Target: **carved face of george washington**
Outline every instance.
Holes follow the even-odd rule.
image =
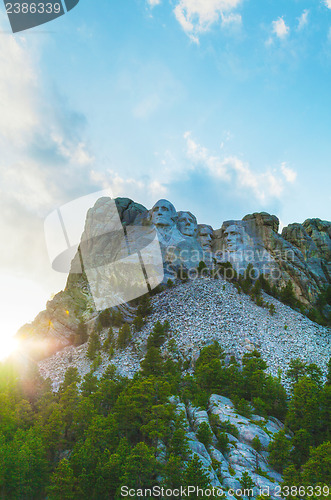
[[[153,223],[156,227],[160,227],[169,228],[175,225],[177,214],[174,206],[167,200],[161,199],[154,206],[151,210],[151,219]]]

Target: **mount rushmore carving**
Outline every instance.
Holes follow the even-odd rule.
[[[238,220],[225,221],[217,231],[207,224],[199,224],[195,216],[189,211],[177,211],[170,201],[164,199],[158,200],[150,210],[125,198],[116,198],[116,208],[122,227],[114,231],[110,222],[114,215],[114,201],[109,198],[101,198],[88,212],[81,246],[87,242],[84,261],[91,270],[100,267],[105,260],[115,262],[124,257],[128,258],[126,265],[130,266],[130,257],[126,245],[129,241],[129,253],[148,247],[148,243],[157,240],[161,249],[164,277],[160,280],[160,272],[156,269],[160,262],[157,256],[158,245],[150,246],[144,258],[152,270],[151,274],[155,277],[154,286],[157,280],[166,283],[169,278],[175,280],[179,270],[183,270],[191,277],[202,260],[210,270],[221,263],[230,262],[237,273],[243,274],[251,263],[257,276],[262,273],[271,283],[279,287],[292,280],[297,298],[304,304],[312,303],[320,292],[331,280],[331,222],[310,219],[303,224],[292,224],[279,233],[279,221],[276,216],[265,213],[255,213]],[[137,278],[132,263],[132,271],[130,281],[132,287]],[[73,274],[75,269],[74,262],[72,268]],[[93,247],[89,244],[93,241]]]
[[[65,314],[68,309],[80,310],[80,316],[88,320],[95,311],[125,303],[155,288],[158,284],[176,280],[179,272],[184,272],[188,279],[196,277],[199,264],[203,261],[209,274],[223,264],[230,262],[237,273],[244,273],[250,263],[257,277],[260,273],[273,285],[280,288],[291,280],[297,300],[309,308],[315,301],[318,295],[331,281],[331,222],[308,218],[303,224],[291,224],[279,234],[279,221],[277,217],[264,212],[247,215],[241,220],[224,221],[217,230],[206,224],[199,224],[195,216],[189,211],[177,211],[170,201],[161,199],[149,210],[127,198],[101,198],[87,213],[84,231],[78,252],[73,260],[65,289],[48,302],[46,310],[40,313],[33,323],[23,328],[21,333],[27,337],[35,335],[50,338],[54,344],[53,348],[47,345],[47,352],[58,349],[62,345],[67,345],[68,340],[77,329],[77,318]]]

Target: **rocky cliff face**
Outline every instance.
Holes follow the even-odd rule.
[[[29,340],[36,338],[40,340],[36,356],[43,357],[73,342],[80,321],[92,325],[99,311],[110,307],[120,308],[128,320],[134,316],[129,302],[170,279],[175,282],[179,272],[185,272],[191,280],[197,278],[196,270],[200,262],[204,261],[209,270],[229,261],[238,273],[244,273],[248,265],[252,264],[256,278],[261,273],[271,283],[282,288],[289,280],[293,283],[296,296],[305,306],[310,306],[319,294],[331,281],[331,223],[317,219],[309,219],[302,224],[291,224],[279,234],[279,221],[276,216],[265,213],[256,213],[246,216],[240,221],[225,221],[217,231],[208,225],[199,224],[191,212],[178,212],[168,200],[160,200],[149,210],[127,198],[101,198],[88,212],[79,250],[73,260],[66,288],[47,304],[46,311],[42,312],[31,325],[26,325],[19,334]]]

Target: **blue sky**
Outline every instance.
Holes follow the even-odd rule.
[[[170,199],[178,210],[191,210],[201,223],[209,223],[218,229],[224,220],[242,218],[245,214],[261,210],[277,214],[283,225],[313,217],[330,219],[331,97],[331,0],[117,0],[80,0],[79,5],[68,14],[44,26],[12,36],[3,6],[0,11],[0,172],[1,206],[0,229],[2,236],[0,274],[5,273],[7,283],[28,280],[41,288],[30,301],[34,315],[49,295],[62,287],[66,278],[50,270],[43,234],[43,219],[56,207],[79,196],[107,187],[116,195],[129,196],[149,207],[160,197]]]

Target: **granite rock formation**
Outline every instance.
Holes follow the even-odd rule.
[[[111,307],[120,308],[128,322],[134,315],[129,301],[170,280],[175,281],[179,272],[184,270],[189,277],[196,277],[196,270],[201,260],[210,268],[229,261],[239,273],[244,273],[248,265],[252,264],[256,277],[261,273],[273,284],[280,288],[291,280],[297,298],[306,306],[311,306],[319,294],[331,281],[331,223],[317,219],[309,219],[302,224],[291,224],[280,233],[278,217],[263,212],[247,215],[241,220],[225,221],[217,231],[207,224],[198,224],[195,216],[189,212],[177,212],[172,202],[161,199],[150,210],[126,198],[101,198],[88,212],[79,250],[73,260],[65,290],[56,295],[31,325],[25,325],[19,335],[29,339],[37,337],[41,340],[38,356],[42,357],[73,342],[80,320],[92,325],[100,310]]]

